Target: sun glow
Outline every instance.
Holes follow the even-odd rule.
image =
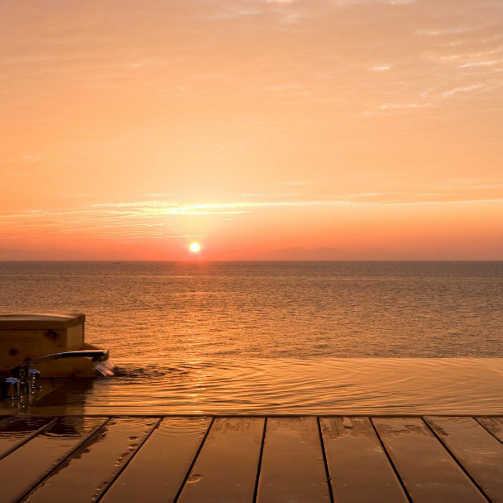
[[[189,246],[189,251],[194,254],[196,254],[200,253],[201,249],[201,245],[197,242],[191,242]]]

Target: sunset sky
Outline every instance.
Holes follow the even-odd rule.
[[[503,259],[503,0],[44,0],[5,0],[0,3],[0,260],[181,260],[189,258],[188,245],[195,240],[201,244],[203,260],[360,260]]]

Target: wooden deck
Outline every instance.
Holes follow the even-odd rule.
[[[29,501],[34,503],[125,502],[157,503],[164,502],[262,502],[336,503],[401,502],[430,503],[503,502],[503,417],[315,417],[311,416],[293,417],[106,417],[72,416],[49,418],[17,415],[0,419],[0,499],[2,503]]]

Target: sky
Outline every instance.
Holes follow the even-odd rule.
[[[85,0],[3,0],[0,4],[0,260],[191,260],[188,245],[195,240],[202,245],[201,260],[503,260],[503,2],[499,0]]]

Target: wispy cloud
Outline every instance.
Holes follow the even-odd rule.
[[[350,7],[362,5],[373,4],[381,4],[393,6],[406,6],[411,5],[416,3],[416,0],[332,0],[331,4],[337,7]]]
[[[158,192],[154,193],[146,193],[145,196],[149,198],[153,198],[157,199],[161,198],[164,199],[169,198],[173,198],[177,195],[173,192]]]
[[[300,180],[288,180],[281,183],[284,185],[295,187],[300,187],[310,185],[314,182],[311,180],[304,180],[298,179]]]
[[[473,26],[467,25],[468,26],[448,27],[437,29],[419,29],[415,31],[417,35],[432,37],[438,37],[452,35],[456,35],[463,34],[480,30],[484,27],[477,26]]]
[[[492,59],[494,60],[490,60],[476,61],[470,62],[459,65],[459,68],[471,68],[484,67],[488,67],[503,64],[503,59]]]
[[[287,192],[271,193],[253,192],[248,193],[242,193],[241,196],[243,198],[254,198],[252,199],[259,198],[264,199],[268,197],[285,198],[299,198],[302,194],[291,192],[289,193]]]
[[[6,218],[91,215],[114,216],[122,215],[131,216],[154,216],[208,214],[222,214],[244,212],[255,209],[283,208],[324,207],[371,203],[390,204],[401,203],[406,201],[421,202],[467,201],[478,200],[503,200],[503,184],[479,184],[462,187],[455,190],[449,188],[431,192],[366,192],[341,194],[334,198],[299,200],[274,200],[256,201],[252,200],[212,203],[173,205],[173,203],[160,201],[147,201],[104,203],[95,204],[90,208],[68,211],[33,211],[8,215],[0,215],[0,218]],[[486,196],[483,191],[494,191]],[[139,211],[127,211],[131,208]],[[114,207],[115,211],[109,209]]]
[[[305,96],[309,94],[309,91],[303,85],[296,83],[285,83],[283,84],[268,85],[264,89],[265,92],[277,95],[298,96]]]
[[[369,68],[369,70],[376,72],[382,72],[391,70],[392,66],[393,65],[386,64],[382,64],[384,65],[376,65]]]
[[[430,103],[401,103],[403,104],[397,103],[386,103],[379,106],[379,110],[383,111],[404,110],[431,108],[433,105]]]
[[[163,207],[161,208],[170,207],[176,207],[177,203],[160,200],[142,200],[144,201],[124,202],[118,202],[98,203],[92,204],[93,208],[124,208],[147,207],[152,208]]]
[[[275,16],[278,22],[285,25],[297,24],[306,18],[307,13],[309,12],[307,8],[299,9],[298,0],[241,0],[231,4],[219,5],[217,11],[209,17],[210,19],[217,20],[238,20],[242,18],[270,15]]]
[[[323,209],[351,207],[400,206],[419,206],[468,204],[503,204],[503,183],[463,183],[458,181],[436,191],[420,192],[366,192],[339,194],[332,197],[313,199],[283,199],[230,201],[217,203],[181,204],[158,200],[151,200],[120,202],[105,202],[73,210],[41,210],[0,214],[0,226],[4,236],[11,235],[14,229],[45,229],[49,232],[92,232],[130,237],[143,235],[153,237],[158,236],[178,238],[182,235],[173,231],[170,226],[177,222],[176,218],[197,217],[210,217],[228,221],[230,217],[258,212],[316,208]]]
[[[291,201],[287,200],[279,201],[245,201],[218,203],[192,204],[174,206],[172,203],[165,203],[161,201],[144,201],[125,203],[106,203],[93,205],[96,208],[134,208],[146,213],[153,212],[159,215],[207,215],[236,214],[245,213],[252,209],[271,208],[275,208],[327,206],[345,205],[350,204],[350,201],[342,200],[303,200]]]
[[[434,103],[426,102],[424,103],[385,103],[380,105],[373,109],[369,110],[363,112],[362,115],[366,117],[371,117],[382,114],[403,113],[418,111],[426,109],[430,109],[434,107]]]
[[[485,85],[484,83],[479,83],[468,86],[453,88],[443,92],[441,95],[444,98],[448,98],[460,93],[467,93],[478,90],[482,89],[486,86]]]
[[[247,8],[232,7],[222,10],[210,16],[210,19],[215,20],[232,20],[244,17],[257,16],[263,14],[263,10],[256,8]]]

